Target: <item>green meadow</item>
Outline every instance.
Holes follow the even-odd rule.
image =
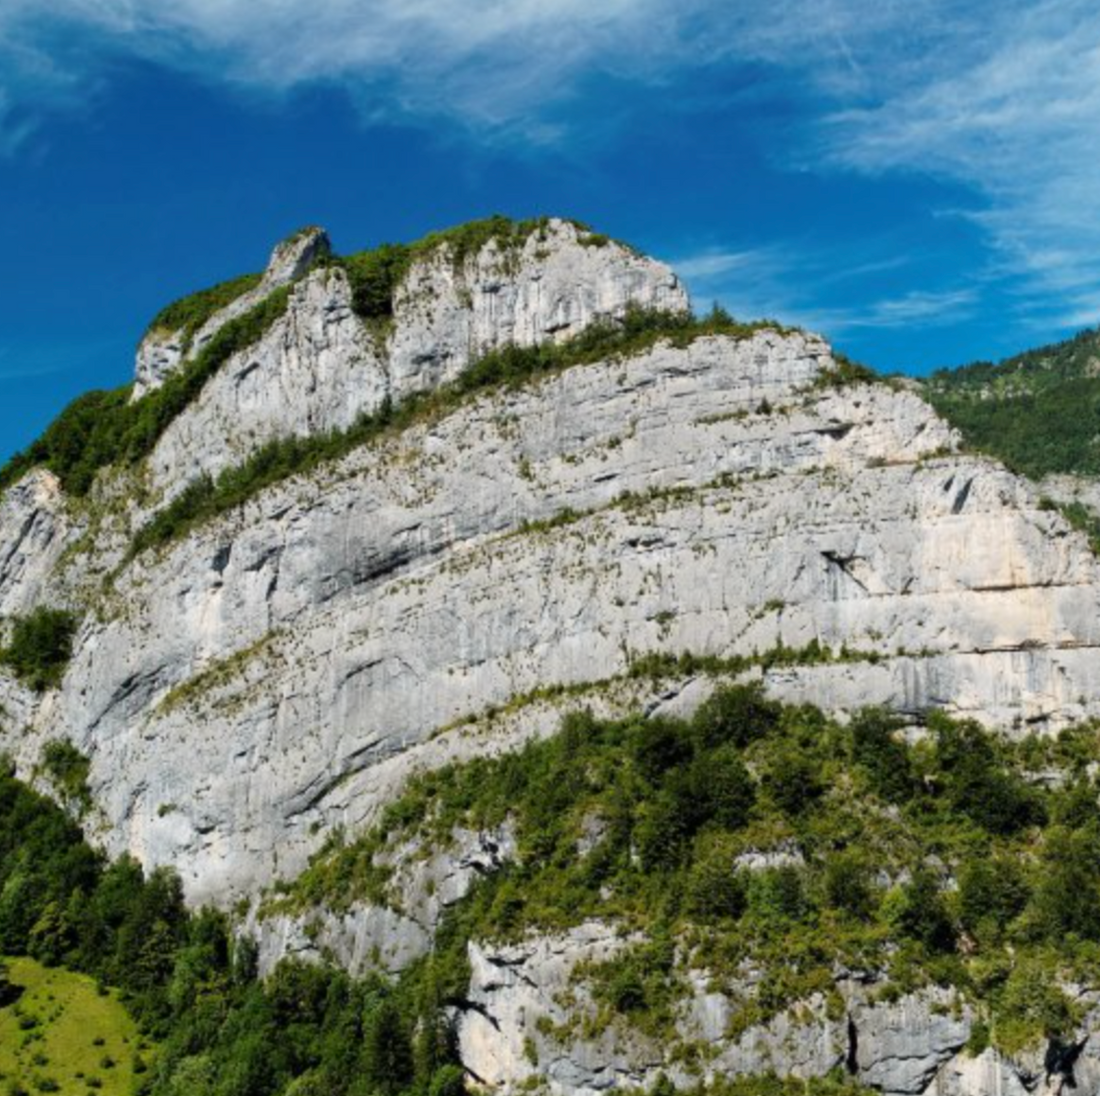
[[[11,984],[22,989],[19,999],[0,1009],[0,1096],[20,1096],[51,1092],[71,1096],[94,1093],[104,1096],[130,1096],[136,1073],[144,1072],[150,1052],[114,990],[101,993],[92,978],[57,968],[47,968],[27,957],[5,960]]]

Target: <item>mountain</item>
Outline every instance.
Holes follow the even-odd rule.
[[[1038,480],[1047,475],[1068,474],[1094,477],[1100,474],[1100,331],[1086,330],[1069,340],[1020,353],[997,364],[982,362],[956,369],[937,371],[924,385],[924,392],[937,411],[958,428],[970,446],[996,456],[1017,471]]]
[[[154,318],[138,349],[134,386],[84,397],[0,473],[0,606],[7,630],[0,679],[0,742],[19,779],[55,796],[108,855],[178,872],[187,904],[217,906],[277,985],[289,958],[334,962],[358,978],[427,979],[468,1079],[512,1093],[543,1085],[556,1094],[690,1084],[735,1075],[823,1076],[837,1070],[886,1093],[981,1093],[1100,1081],[1090,915],[1053,913],[1066,893],[1100,896],[1094,869],[1067,883],[1057,849],[1089,862],[1094,737],[1079,728],[1100,716],[1100,570],[1087,538],[1027,480],[971,450],[933,406],[964,406],[974,375],[914,391],[846,363],[820,337],[774,323],[691,316],[683,287],[667,267],[572,221],[491,219],[406,244],[337,257],[322,229],[305,229],[277,246],[266,269],[176,302]],[[990,922],[959,907],[967,894],[1011,892]],[[1016,881],[974,876],[988,860]],[[172,1050],[156,1091],[171,1091]]]

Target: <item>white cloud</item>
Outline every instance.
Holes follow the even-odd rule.
[[[810,170],[930,174],[962,183],[980,199],[968,212],[994,245],[988,274],[1018,292],[1019,308],[1049,322],[1079,323],[1100,320],[1100,182],[1093,163],[1100,124],[1100,11],[1093,0],[744,0],[309,0],[22,0],[0,0],[0,154],[22,148],[40,113],[63,101],[80,102],[117,57],[149,60],[214,81],[279,94],[317,80],[346,87],[367,115],[457,119],[482,134],[518,133],[538,143],[563,136],[552,109],[578,95],[585,78],[597,72],[652,83],[715,71],[748,61],[804,104],[801,128],[784,128],[780,156]],[[895,300],[894,309],[866,310],[884,323],[910,309],[967,306],[952,288]],[[700,278],[734,271],[743,252],[734,247],[697,258]]]
[[[971,316],[980,300],[979,287],[973,284],[958,284],[932,290],[917,289],[894,294],[870,294],[856,306],[836,307],[814,303],[823,289],[904,267],[908,257],[899,255],[864,258],[848,263],[841,262],[837,252],[804,245],[779,245],[743,251],[706,250],[670,261],[688,285],[697,306],[704,310],[715,300],[741,319],[776,317],[834,337],[857,330],[947,326]],[[846,292],[843,298],[861,298],[863,294]]]
[[[481,128],[519,124],[538,132],[542,106],[568,95],[576,76],[595,70],[626,71],[641,77],[683,52],[685,20],[693,14],[691,4],[662,0],[450,0],[172,0],[56,0],[47,7],[39,0],[6,0],[0,6],[0,54],[9,82],[37,94],[45,90],[47,70],[54,68],[59,83],[88,74],[112,56],[137,57],[242,86],[280,92],[314,81],[343,84],[368,112],[456,116]]]
[[[963,182],[982,197],[982,208],[969,214],[988,234],[997,251],[991,273],[1024,280],[1019,286],[1022,305],[1068,325],[1100,320],[1096,290],[1100,285],[1100,178],[1095,169],[1096,142],[1100,129],[1100,8],[1074,0],[1047,1],[987,10],[984,34],[933,57],[913,79],[894,86],[886,81],[875,104],[837,112],[827,123],[824,148],[833,164],[869,173],[904,171],[930,173]]]

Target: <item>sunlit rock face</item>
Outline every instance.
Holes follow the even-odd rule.
[[[82,614],[73,657],[60,689],[35,695],[0,668],[0,746],[30,776],[48,739],[66,737],[91,759],[89,832],[110,851],[179,869],[190,900],[227,906],[299,871],[337,824],[354,833],[373,822],[415,771],[510,749],[553,730],[565,700],[506,706],[545,685],[597,682],[584,699],[597,712],[690,712],[713,687],[704,675],[650,687],[623,675],[647,651],[738,656],[817,643],[850,657],[768,670],[762,677],[771,694],[843,713],[885,703],[915,718],[936,706],[1014,735],[1100,715],[1100,573],[1086,541],[1025,482],[990,460],[958,452],[956,436],[913,391],[884,384],[839,384],[829,346],[815,335],[771,329],[655,345],[626,358],[572,367],[517,388],[491,390],[264,491],[159,550],[126,557],[132,531],[198,475],[234,467],[272,437],[324,435],[409,394],[443,386],[489,349],[569,339],[636,306],[679,311],[687,302],[667,267],[556,220],[512,250],[490,244],[458,261],[444,249],[418,258],[396,292],[392,319],[371,325],[356,314],[346,273],[328,262],[324,233],[308,231],[278,249],[261,283],[195,332],[187,354],[279,287],[289,290],[288,309],[254,345],[231,356],[162,437],[143,468],[107,481],[89,502],[69,500],[49,472],[33,471],[0,499],[0,611],[7,619],[42,604],[69,605]],[[846,1014],[839,1020],[820,1001],[722,1042],[729,1002],[709,993],[700,975],[682,1035],[721,1043],[714,1068],[734,1072],[771,1066],[804,1077],[842,1064],[885,1092],[972,1096],[991,1084],[1034,1091],[1023,1064],[960,1054],[971,1024],[966,1009],[931,993],[879,1005],[857,984],[839,986]],[[565,938],[539,937],[511,951],[475,941],[471,1009],[457,1017],[464,1060],[486,1083],[517,1090],[531,1074],[529,1039],[553,1091],[564,1095],[650,1081],[672,1067],[653,1046],[578,1040],[556,1053],[533,1026],[578,957],[602,955],[620,944],[609,926],[589,922]],[[480,874],[515,856],[514,834],[461,834],[447,853],[395,861],[407,908],[254,919],[265,967],[286,954],[332,954],[352,970],[400,970],[428,948],[439,919]],[[180,332],[150,334],[139,353],[138,390],[149,391],[183,365]],[[1086,1076],[1100,1056],[1086,1048],[1077,1067]]]
[[[668,267],[609,240],[593,246],[590,234],[565,221],[551,220],[515,248],[492,242],[461,258],[446,243],[417,256],[395,292],[392,317],[383,323],[362,321],[352,308],[352,291],[344,270],[332,265],[309,267],[329,247],[321,230],[277,247],[261,284],[209,320],[194,337],[190,353],[196,354],[216,331],[280,287],[293,285],[288,311],[255,345],[234,355],[188,410],[171,424],[150,460],[155,487],[171,495],[201,473],[216,474],[272,438],[345,429],[361,416],[454,379],[477,357],[505,345],[527,346],[563,341],[596,322],[620,319],[631,306],[676,311],[687,309],[687,294]],[[138,392],[147,391],[180,365],[179,333],[153,331],[138,351]]]

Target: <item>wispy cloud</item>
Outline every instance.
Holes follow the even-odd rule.
[[[1079,0],[1046,0],[1042,3],[1013,4],[987,11],[984,33],[931,59],[910,79],[897,84],[885,81],[874,104],[837,111],[824,122],[823,149],[832,164],[869,173],[905,171],[937,174],[967,184],[982,198],[981,208],[968,214],[985,230],[996,249],[995,272],[1026,279],[1019,287],[1022,306],[1069,325],[1100,320],[1100,178],[1095,169],[1096,140],[1100,129],[1100,9]]]
[[[313,82],[342,85],[368,116],[456,119],[482,136],[517,135],[538,143],[563,138],[555,109],[581,93],[585,79],[600,73],[651,84],[748,63],[800,99],[801,119],[774,154],[816,172],[929,174],[960,183],[976,196],[966,215],[986,233],[994,256],[985,275],[1001,278],[1025,314],[1065,324],[1100,321],[1100,177],[1093,166],[1100,123],[1100,11],[1093,0],[849,0],[489,0],[115,0],[1,0],[0,5],[0,154],[22,149],[43,109],[82,99],[118,58],[141,58],[232,86],[280,94]],[[868,305],[861,322],[891,323],[901,316],[926,318],[970,306],[972,288],[929,288]],[[713,279],[739,270],[746,254],[735,248],[697,257],[689,277]]]
[[[850,299],[859,299],[861,303],[843,308],[820,304],[821,290],[899,269],[908,263],[906,256],[892,255],[843,263],[836,252],[800,244],[785,244],[742,251],[706,250],[674,259],[670,262],[687,283],[696,301],[704,306],[715,300],[741,319],[776,316],[835,337],[858,330],[945,326],[960,322],[972,314],[981,297],[978,284],[957,284],[931,290],[915,289],[893,294],[844,294]]]
[[[382,115],[452,115],[483,129],[518,125],[535,134],[545,125],[541,108],[570,94],[575,79],[596,69],[646,78],[674,61],[686,61],[691,19],[707,6],[700,0],[606,0],[598,5],[582,0],[282,0],[262,4],[249,0],[56,0],[48,8],[36,0],[7,0],[0,8],[0,49],[9,85],[43,92],[52,68],[57,87],[81,81],[113,57],[137,57],[234,84],[278,93],[312,82],[344,85],[367,112]]]

